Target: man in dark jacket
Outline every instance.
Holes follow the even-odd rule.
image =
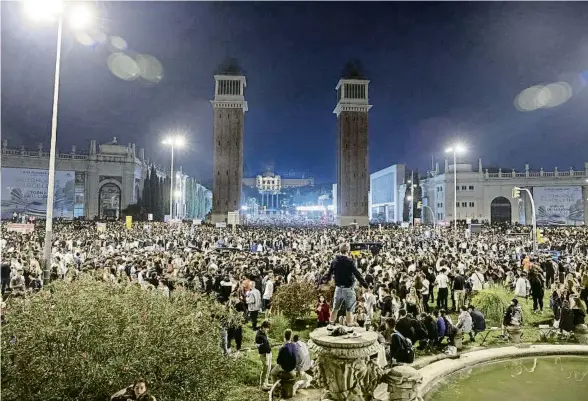
[[[470,304],[468,308],[468,312],[469,312],[472,318],[472,330],[470,333],[471,340],[475,342],[475,336],[479,333],[485,331],[486,327],[485,316],[480,310],[476,310],[474,306]]]
[[[269,382],[269,373],[271,370],[271,363],[272,359],[271,346],[267,337],[267,332],[269,331],[270,325],[268,320],[262,322],[259,330],[257,331],[255,341],[258,351],[262,365],[262,369],[260,381],[260,385],[263,390],[267,391],[271,388]]]
[[[292,343],[292,329],[286,329],[284,333],[284,345],[280,349],[278,353],[277,361],[277,365],[272,369],[271,374],[274,384],[278,379],[279,374],[283,372],[290,372],[294,371],[297,365],[298,355],[298,350],[296,344]]]
[[[346,308],[346,322],[347,326],[351,326],[353,321],[353,314],[355,310],[356,302],[356,296],[354,286],[354,276],[364,288],[368,288],[368,284],[357,269],[354,261],[348,255],[350,251],[350,246],[347,242],[340,246],[341,255],[336,256],[335,260],[332,261],[330,268],[325,277],[327,283],[334,274],[335,282],[335,290],[333,303],[333,307],[330,318],[330,323],[334,324],[339,310],[344,303]]]

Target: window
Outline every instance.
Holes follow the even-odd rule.
[[[469,207],[474,207],[474,205],[475,207],[474,202],[469,202]]]
[[[465,185],[461,187],[462,188],[460,189],[465,191],[467,188]]]
[[[462,202],[461,206],[463,207],[467,207],[467,202]]]
[[[456,191],[459,191],[460,189],[460,187],[458,186],[456,186]]]
[[[470,188],[468,189],[473,191],[474,190],[474,186],[472,185],[471,185],[468,187]]]
[[[442,208],[443,207],[443,203],[440,203],[440,207]]]
[[[460,203],[458,202],[456,202],[456,207],[460,207]]]

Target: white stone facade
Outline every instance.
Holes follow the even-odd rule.
[[[403,215],[403,205],[404,197],[399,197],[399,191],[405,180],[405,164],[396,164],[370,174],[369,213],[370,221],[377,220],[380,222],[401,222]]]
[[[504,198],[510,202],[510,221],[531,224],[532,217],[531,202],[522,190],[520,201],[512,198],[512,191],[514,187],[566,187],[581,186],[584,205],[584,216],[588,216],[588,163],[585,163],[583,171],[571,169],[561,171],[556,168],[552,171],[531,171],[528,164],[521,173],[514,170],[491,172],[483,167],[480,158],[477,171],[473,169],[472,164],[457,164],[457,169],[446,161],[444,172],[440,174],[438,165],[435,171],[429,171],[427,178],[421,180],[423,203],[431,208],[437,221],[454,221],[454,202],[458,203],[457,212],[457,220],[463,220],[472,219],[492,221],[491,203],[499,198]],[[431,223],[431,211],[427,210],[422,213],[425,222]],[[454,170],[457,170],[457,191],[454,190]]]

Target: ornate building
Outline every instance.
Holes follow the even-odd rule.
[[[571,167],[566,170],[560,170],[556,167],[553,171],[531,170],[527,163],[522,171],[483,168],[481,158],[476,169],[470,164],[458,162],[456,166],[448,164],[446,159],[443,172],[440,172],[438,163],[434,171],[430,171],[425,179],[421,179],[423,202],[425,209],[422,213],[424,221],[431,223],[434,216],[435,221],[447,224],[455,219],[461,220],[474,219],[492,222],[517,222],[524,224],[532,224],[532,208],[530,199],[523,190],[519,199],[512,199],[512,191],[515,186],[529,188],[534,199],[538,224],[577,225],[585,224],[588,213],[588,163],[579,171]],[[404,190],[401,186],[398,197],[403,202]],[[454,175],[457,171],[457,185],[454,189]],[[454,201],[458,215],[454,217]]]
[[[110,143],[97,144],[96,140],[90,140],[89,151],[80,151],[74,146],[69,153],[60,152],[56,155],[54,217],[68,219],[82,217],[89,219],[100,218],[120,218],[123,210],[130,205],[138,202],[143,190],[144,180],[152,166],[151,162],[145,158],[144,150],[140,149],[137,156],[135,144],[122,145],[114,138]],[[40,143],[36,151],[8,148],[8,141],[4,139],[2,149],[2,186],[1,190],[2,208],[2,219],[8,218],[15,212],[44,217],[46,212],[46,205],[48,178],[49,154]],[[174,209],[176,217],[190,217],[191,211],[185,206],[191,204],[194,190],[204,192],[205,198],[210,191],[196,183],[184,173],[181,168],[176,171]],[[158,177],[162,178],[169,175],[169,170],[155,165]],[[169,195],[167,191],[164,194],[169,203]]]
[[[228,212],[240,210],[243,169],[243,147],[244,125],[244,113],[248,110],[247,103],[244,98],[244,90],[246,86],[246,79],[235,66],[230,66],[221,70],[219,75],[215,75],[215,98],[211,101],[214,111],[214,141],[213,182],[213,202],[211,219],[213,223],[220,222],[226,222]]]
[[[337,170],[337,208],[336,224],[345,226],[354,223],[364,226],[368,225],[368,197],[369,185],[368,162],[368,112],[372,106],[368,102],[368,89],[369,81],[364,79],[358,69],[349,65],[336,87],[338,102],[334,112],[337,116],[338,145]]]

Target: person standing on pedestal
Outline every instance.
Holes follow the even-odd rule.
[[[356,296],[354,286],[354,275],[364,288],[368,288],[368,284],[357,269],[354,261],[349,257],[350,247],[349,243],[345,243],[340,246],[341,255],[337,255],[332,262],[325,278],[327,282],[334,276],[336,286],[334,295],[333,306],[330,317],[330,323],[334,324],[339,310],[344,303],[346,308],[346,322],[347,326],[352,325],[356,302]]]

